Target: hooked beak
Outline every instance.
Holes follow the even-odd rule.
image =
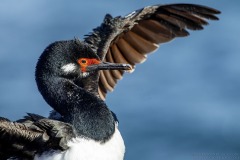
[[[127,64],[113,63],[106,62],[102,62],[102,63],[90,65],[86,67],[86,71],[88,72],[100,70],[127,70],[129,71],[133,69],[131,65]]]

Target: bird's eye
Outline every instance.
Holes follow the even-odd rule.
[[[82,65],[83,64],[86,64],[87,61],[85,60],[81,60]]]

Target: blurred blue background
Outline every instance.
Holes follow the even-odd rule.
[[[0,116],[7,117],[13,120],[23,117],[27,111],[47,116],[50,109],[37,90],[34,78],[35,65],[40,55],[46,46],[54,41],[71,39],[76,36],[81,38],[101,23],[105,14],[110,12],[113,16],[124,15],[130,12],[148,5],[183,2],[188,3],[197,3],[213,7],[221,10],[220,21],[213,21],[202,31],[190,32],[192,36],[177,39],[169,43],[162,45],[158,51],[150,56],[144,64],[138,65],[134,73],[125,75],[124,79],[120,81],[113,93],[108,94],[107,101],[108,106],[117,114],[120,121],[120,129],[125,140],[126,148],[126,160],[132,159],[145,160],[183,160],[200,159],[209,154],[222,156],[227,154],[228,159],[240,159],[240,52],[240,43],[239,39],[240,33],[240,0],[227,1],[191,0],[140,0],[104,1],[90,0],[86,1],[76,0],[69,1],[59,0],[43,0],[39,1],[25,0],[1,0],[0,5]]]

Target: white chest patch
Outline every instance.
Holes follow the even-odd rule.
[[[115,132],[110,140],[105,143],[102,144],[93,140],[89,140],[82,138],[75,138],[73,139],[68,143],[69,149],[65,151],[56,151],[46,152],[44,153],[40,156],[35,156],[34,160],[123,160],[125,151],[125,146],[119,130],[116,127]]]

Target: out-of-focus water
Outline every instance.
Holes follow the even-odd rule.
[[[1,0],[0,5],[0,115],[15,120],[24,116],[27,111],[47,116],[51,108],[43,100],[37,89],[34,78],[35,63],[46,46],[52,42],[59,40],[71,39],[76,36],[81,38],[101,23],[105,14],[110,12],[113,16],[124,15],[136,9],[152,4],[180,2],[201,4],[210,6],[221,10],[220,21],[212,22],[203,31],[191,32],[191,36],[175,40],[170,43],[162,45],[158,51],[151,55],[145,63],[137,66],[136,70],[132,75],[128,74],[119,83],[114,92],[108,95],[107,104],[118,116],[120,123],[120,128],[127,147],[126,159],[151,160],[188,160],[206,158],[216,158],[225,156],[229,159],[240,159],[240,69],[240,45],[239,38],[240,32],[239,9],[240,1],[234,0],[230,1],[188,0],[150,0],[146,1],[140,0],[129,1],[125,0],[119,1],[101,1],[94,0],[82,1],[44,0],[38,1],[24,0],[20,1],[14,0]]]

